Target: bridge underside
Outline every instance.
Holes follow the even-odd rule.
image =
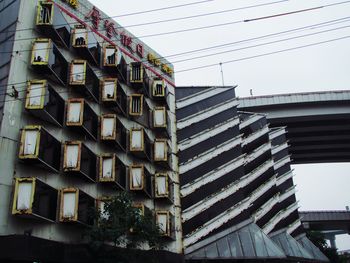
[[[269,96],[243,98],[239,99],[240,103],[238,107],[239,110],[266,114],[271,127],[278,127],[285,126],[287,131],[287,136],[290,146],[289,150],[293,164],[317,163],[338,162],[350,162],[350,92],[343,91],[341,92],[331,92],[292,94]]]

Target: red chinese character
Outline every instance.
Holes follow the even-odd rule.
[[[94,6],[92,10],[84,17],[87,18],[91,17],[92,21],[92,23],[95,29],[98,29],[100,20],[101,20],[101,16],[99,10]]]
[[[104,27],[106,30],[107,37],[110,38],[114,35],[117,35],[118,34],[114,26],[114,23],[108,20],[105,20],[104,23]]]
[[[136,52],[142,59],[144,56],[144,52],[143,45],[141,44],[137,44],[136,47]]]
[[[121,33],[120,36],[121,37],[121,41],[122,45],[123,45],[133,52],[132,43],[132,38],[124,33]]]

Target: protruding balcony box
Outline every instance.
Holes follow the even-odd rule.
[[[53,222],[56,220],[57,202],[58,191],[50,186],[35,178],[32,177],[28,178],[15,178],[14,194],[13,199],[12,214],[18,216],[39,219],[45,220]]]
[[[37,38],[33,43],[31,59],[31,65],[35,71],[41,74],[44,74],[51,79],[61,85],[65,85],[67,83],[68,63],[62,54],[56,46],[50,39],[46,38]]]
[[[167,173],[156,173],[155,176],[155,190],[154,197],[159,200],[163,200],[167,201],[172,202],[172,194],[173,192],[172,187],[172,183]]]
[[[129,78],[129,82],[130,86],[138,90],[149,97],[150,97],[149,93],[150,87],[150,81],[148,76],[142,63],[140,62],[131,62],[129,65],[130,71]]]
[[[115,154],[102,154],[99,158],[99,181],[100,183],[109,184],[113,184],[120,188],[124,190],[126,187],[126,178],[127,180],[126,166],[117,158]]]
[[[93,33],[90,29],[89,31],[84,25],[77,25],[73,28],[72,33],[72,46],[75,48],[79,55],[86,59],[91,63],[97,66],[101,65],[100,64],[101,54],[101,47],[99,43],[96,39]]]
[[[59,8],[55,8],[54,3],[47,1],[39,1],[37,8],[36,25],[40,32],[46,36],[54,40],[56,44],[62,47],[69,48],[70,44],[70,36],[71,28],[69,24],[62,14]]]
[[[172,238],[173,238],[173,232],[174,232],[172,228],[173,227],[172,220],[172,216],[170,212],[168,211],[158,210],[155,212],[156,216],[156,223],[158,226],[163,237]]]
[[[74,88],[78,88],[80,92],[93,100],[98,103],[100,96],[100,81],[95,73],[88,64],[86,60],[73,60],[70,65],[69,84]]]
[[[95,154],[80,141],[70,141],[64,143],[64,152],[63,171],[70,174],[75,174],[89,180],[90,181],[95,182],[96,178],[97,166],[97,158]]]
[[[105,45],[103,48],[103,66],[106,71],[112,76],[120,78],[125,83],[126,83],[127,71],[127,65],[124,59],[120,53],[119,54],[118,49],[116,46],[112,45]]]
[[[101,141],[105,142],[108,144],[118,148],[119,150],[126,151],[127,145],[127,131],[126,129],[118,118],[116,114],[103,114],[100,119],[100,137]]]
[[[32,114],[37,117],[44,120],[61,127],[63,126],[64,118],[65,101],[47,82],[46,80],[33,80],[28,82],[27,88],[27,92],[25,104],[25,109]]]
[[[60,190],[60,204],[59,221],[65,223],[77,223],[85,226],[89,226],[93,225],[93,219],[89,213],[94,206],[95,206],[95,202],[94,198],[87,194],[77,188],[64,188]]]
[[[60,168],[60,161],[61,143],[53,136],[41,126],[25,126],[21,132],[21,139],[19,153],[19,159],[26,163],[33,164],[38,164],[54,172],[58,172]]]
[[[101,81],[100,85],[101,89],[101,102],[108,107],[111,108],[118,113],[122,114],[122,115],[126,116],[127,111],[127,96],[123,88],[121,87],[116,78],[106,78]]]
[[[169,138],[168,125],[168,123],[170,123],[169,117],[167,113],[167,108],[164,106],[156,106],[152,111],[152,126],[154,131],[157,136],[161,137],[165,137]]]
[[[159,78],[155,78],[152,82],[151,89],[152,99],[162,102],[163,102],[166,104],[166,95],[167,90],[166,89],[166,85],[164,80]]]
[[[133,165],[129,166],[129,190],[134,192],[137,194],[142,194],[150,198],[152,198],[152,192],[153,194],[152,185],[152,176],[144,166],[145,165],[141,164],[139,165]]]
[[[149,160],[151,160],[151,146],[149,137],[148,137],[143,128],[133,128],[130,130],[129,139],[129,151],[136,156],[141,158],[145,158]]]
[[[169,153],[168,148],[167,139],[160,139],[158,138],[154,140],[153,149],[153,159],[155,163],[167,168],[169,168]]]
[[[98,116],[85,100],[81,98],[73,98],[68,100],[67,104],[66,119],[66,126],[75,129],[75,130],[84,134],[88,136],[92,139],[96,141],[98,136]]]
[[[144,126],[148,127],[150,122],[149,117],[150,109],[147,103],[142,94],[131,94],[128,99],[129,103],[129,116]]]

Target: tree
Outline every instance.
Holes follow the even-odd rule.
[[[163,245],[162,239],[162,235],[153,215],[150,210],[145,210],[143,214],[141,209],[133,206],[131,195],[128,192],[120,191],[113,197],[104,202],[103,210],[99,209],[95,209],[92,213],[95,223],[92,228],[87,231],[87,235],[90,241],[90,245],[97,256],[104,255],[105,258],[108,258],[108,254],[113,257],[112,255],[114,250],[110,247],[124,247],[126,259],[128,262],[128,251],[134,248],[138,248],[143,244],[147,244],[152,249],[161,249]],[[109,262],[105,260],[101,262]]]

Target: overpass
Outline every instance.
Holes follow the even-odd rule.
[[[350,161],[350,91],[326,91],[323,92],[297,93],[239,98],[238,110],[266,114],[271,127],[276,127],[285,126],[287,130],[287,137],[289,141],[292,164],[311,163],[340,162],[346,162]]]
[[[311,230],[320,231],[324,233],[326,238],[329,239],[332,247],[335,247],[335,235],[342,234],[350,234],[350,211],[299,211],[299,215],[303,226],[306,230]]]

